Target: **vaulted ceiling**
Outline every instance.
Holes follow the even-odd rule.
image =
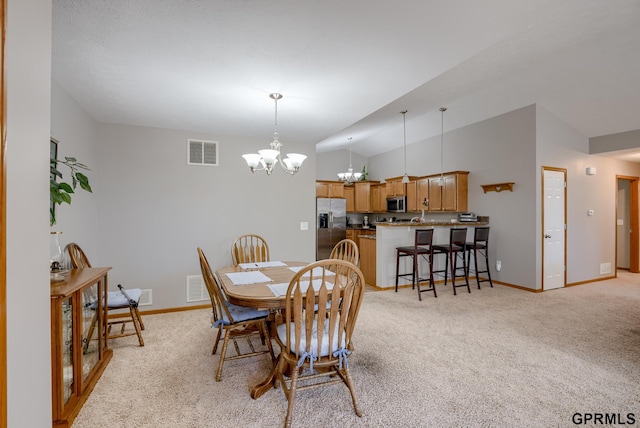
[[[262,138],[267,146],[273,131],[274,105],[268,94],[279,91],[284,97],[278,104],[278,127],[283,144],[302,144],[321,152],[346,148],[349,136],[353,138],[353,151],[368,157],[402,145],[402,110],[407,110],[407,144],[440,134],[440,106],[446,106],[445,131],[476,122],[536,102],[588,137],[640,129],[640,3],[636,0],[402,0],[171,0],[53,0],[52,76],[54,80],[98,121]]]

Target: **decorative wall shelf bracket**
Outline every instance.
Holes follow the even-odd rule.
[[[481,185],[484,191],[484,193],[486,193],[490,191],[500,192],[504,190],[514,191],[513,190],[514,182],[507,182],[503,183],[500,183]]]

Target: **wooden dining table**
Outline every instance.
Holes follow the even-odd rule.
[[[216,278],[229,302],[238,305],[261,309],[269,309],[274,311],[285,308],[285,295],[276,296],[269,286],[275,284],[288,284],[296,273],[292,268],[307,266],[308,262],[285,261],[283,262],[257,263],[254,267],[247,264],[236,266],[229,266],[218,269],[215,273]],[[274,361],[273,366],[267,378],[251,389],[251,398],[257,399],[274,386],[276,378],[276,361]],[[232,278],[236,273],[249,273],[248,277],[252,272],[258,272],[267,277],[270,281],[241,284],[235,284]],[[275,317],[271,317],[269,332],[273,335],[275,330],[274,325]],[[269,264],[281,264],[285,265],[269,266]]]

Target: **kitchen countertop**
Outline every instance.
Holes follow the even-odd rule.
[[[477,226],[486,225],[489,223],[487,221],[465,222],[457,221],[453,222],[449,221],[439,221],[431,222],[433,221],[428,221],[423,223],[411,222],[380,222],[376,223],[376,226],[381,227],[402,227],[411,226],[415,227],[434,226]]]

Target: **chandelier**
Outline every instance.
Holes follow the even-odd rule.
[[[275,101],[275,112],[273,140],[270,144],[270,148],[260,150],[256,153],[242,155],[250,169],[252,173],[263,170],[266,171],[267,175],[271,175],[274,167],[278,162],[284,171],[292,175],[298,171],[303,162],[308,156],[296,153],[288,153],[286,159],[282,159],[280,149],[282,145],[279,140],[279,134],[277,128],[277,101],[283,97],[278,93],[273,93],[269,95]],[[262,167],[258,168],[259,164]]]
[[[351,160],[351,143],[352,137],[348,138],[349,142],[349,167],[346,172],[337,174],[340,180],[346,182],[344,183],[350,184],[356,181],[359,181],[363,173],[358,172],[354,173],[353,170]]]

